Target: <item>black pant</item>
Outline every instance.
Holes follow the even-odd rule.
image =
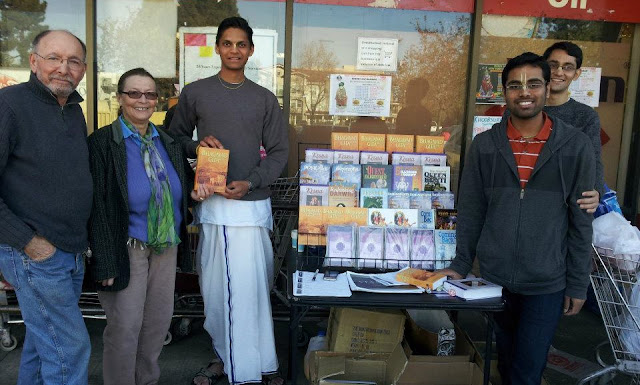
[[[496,338],[498,354],[498,368],[502,378],[503,385],[519,385],[523,384],[540,385],[543,371],[546,365],[547,355],[558,323],[563,311],[564,290],[555,293],[542,295],[525,295],[512,293],[503,288],[503,297],[505,301],[505,311],[498,313],[494,316],[496,327]]]

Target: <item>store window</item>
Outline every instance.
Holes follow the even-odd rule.
[[[392,134],[445,135],[448,140],[445,148],[452,175],[451,188],[456,191],[465,108],[467,71],[469,51],[470,14],[461,12],[445,12],[407,7],[384,8],[368,1],[316,1],[303,0],[294,3],[290,124],[291,130],[290,173],[294,174],[308,147],[329,147],[331,132],[368,132]],[[375,105],[368,109],[365,104],[368,97],[375,99]],[[358,88],[361,97],[355,96],[348,87]],[[349,93],[348,100],[340,100],[340,92]],[[351,6],[360,2],[363,6]]]
[[[31,51],[31,43],[37,34],[48,29],[63,29],[68,30],[84,41],[86,34],[84,2],[69,0],[23,1],[14,0],[0,2],[0,88],[27,81],[30,75],[29,60],[29,55]],[[83,78],[77,90],[86,99],[86,82]],[[81,106],[86,112],[86,101]]]
[[[504,110],[498,74],[508,59],[527,51],[543,54],[546,48],[559,41],[572,41],[582,49],[584,56],[582,78],[582,89],[576,88],[572,96],[580,101],[594,106],[599,115],[601,123],[602,158],[604,166],[605,181],[610,186],[616,186],[616,180],[621,147],[623,117],[631,51],[633,24],[598,21],[491,15],[483,15],[482,31],[478,69],[478,79],[475,112],[475,116],[501,115]],[[483,78],[493,80],[493,84],[483,83]],[[488,93],[486,87],[492,87]]]
[[[181,87],[193,81],[213,75],[219,70],[219,61],[214,49],[217,26],[225,17],[238,16],[245,18],[254,30],[255,51],[246,68],[246,76],[269,89],[282,98],[282,70],[284,59],[284,20],[285,2],[228,0],[97,0],[98,127],[110,124],[118,115],[118,105],[116,97],[117,83],[121,74],[132,68],[143,67],[156,78],[159,96],[157,110],[150,120],[157,124],[162,124],[167,110],[177,102]]]

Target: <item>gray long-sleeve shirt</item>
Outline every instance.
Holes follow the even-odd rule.
[[[227,181],[247,180],[251,181],[255,189],[253,193],[244,196],[242,200],[260,200],[269,197],[270,193],[268,186],[279,177],[286,164],[288,157],[288,132],[277,99],[271,92],[248,79],[239,87],[223,81],[217,75],[194,82],[185,86],[181,94],[169,131],[182,145],[187,157],[195,158],[198,142],[192,140],[193,131],[197,126],[198,140],[211,135],[218,139],[230,153]],[[259,150],[262,143],[268,156],[261,160]]]

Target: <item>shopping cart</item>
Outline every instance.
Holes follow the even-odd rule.
[[[596,351],[596,359],[603,368],[580,380],[578,384],[595,383],[605,383],[619,372],[623,373],[631,377],[634,384],[640,384],[640,284],[638,280],[638,272],[640,268],[640,255],[636,254],[622,255],[614,255],[613,250],[593,246],[594,252],[593,257],[594,267],[590,277],[609,340],[599,345]],[[601,354],[606,346],[610,346],[616,362],[607,366]]]

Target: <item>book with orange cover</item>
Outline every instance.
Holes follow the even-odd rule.
[[[359,151],[385,151],[386,147],[386,134],[360,133],[358,138],[359,146]]]
[[[324,206],[299,206],[299,219],[298,230],[299,234],[324,234],[325,228],[323,218],[324,220],[324,209],[328,208]]]
[[[326,234],[328,225],[340,225],[355,224],[359,226],[363,226],[367,224],[368,213],[368,209],[355,207],[299,206],[299,219],[298,230],[299,234]]]
[[[359,138],[358,133],[332,132],[331,135],[331,148],[334,150],[346,150],[359,151]]]
[[[198,151],[195,178],[194,190],[196,190],[200,184],[211,186],[214,192],[224,192],[226,187],[226,179],[228,170],[229,152],[230,150],[204,147],[199,147]]]
[[[401,152],[410,153],[414,151],[414,135],[387,134],[386,143],[386,150],[388,153],[397,152]]]
[[[419,269],[413,268],[408,268],[398,272],[396,275],[396,280],[416,286],[425,288],[431,290],[440,286],[447,280],[446,276],[442,274]]]
[[[433,154],[444,153],[444,148],[445,140],[444,136],[426,136],[416,135],[415,142],[416,149],[415,152],[420,153],[429,153]]]

